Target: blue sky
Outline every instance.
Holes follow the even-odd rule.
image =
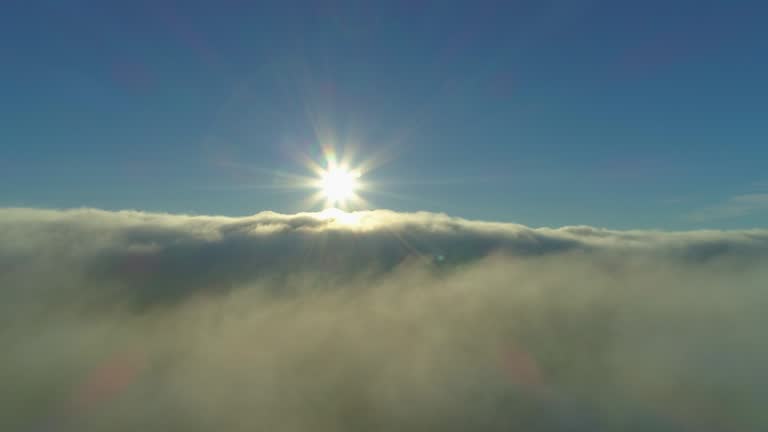
[[[372,187],[363,194],[373,207],[405,211],[437,211],[468,218],[510,221],[535,226],[584,224],[614,228],[653,228],[668,229],[765,227],[768,220],[768,84],[768,33],[764,21],[768,8],[761,2],[697,1],[317,2],[165,2],[161,1],[87,2],[5,2],[0,20],[0,206],[86,207],[208,214],[245,215],[264,210],[299,212],[311,190],[281,188],[282,173],[309,174],[298,158],[301,153],[320,160],[320,140],[356,149],[357,160],[387,160],[364,178]]]

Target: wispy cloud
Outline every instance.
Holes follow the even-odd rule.
[[[695,212],[691,215],[692,219],[699,221],[707,221],[711,220],[735,218],[740,217],[759,212],[768,212],[768,193],[754,193],[733,196],[729,198],[724,202]]]

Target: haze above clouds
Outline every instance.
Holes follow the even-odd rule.
[[[80,210],[1,209],[0,214],[0,395],[0,430],[274,430],[358,431],[362,430],[713,431],[757,431],[766,426],[767,380],[761,372],[768,359],[761,317],[768,305],[768,231],[614,231],[584,226],[536,229],[514,224],[469,221],[440,214],[381,211],[280,214],[268,212],[242,218]]]

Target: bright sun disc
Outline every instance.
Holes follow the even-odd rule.
[[[341,168],[336,167],[330,169],[322,174],[320,182],[320,186],[329,203],[333,204],[343,202],[353,197],[355,191],[358,185],[357,179],[359,175]]]

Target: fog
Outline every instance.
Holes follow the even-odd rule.
[[[469,221],[438,214],[373,211],[348,214],[329,212],[286,215],[269,212],[238,218],[76,210],[0,209],[0,431],[209,431],[213,430],[328,431],[396,430],[487,431],[759,431],[768,427],[768,375],[762,372],[768,361],[764,313],[768,305],[768,230],[667,232],[655,231],[615,231],[583,226],[536,229],[514,224]]]

